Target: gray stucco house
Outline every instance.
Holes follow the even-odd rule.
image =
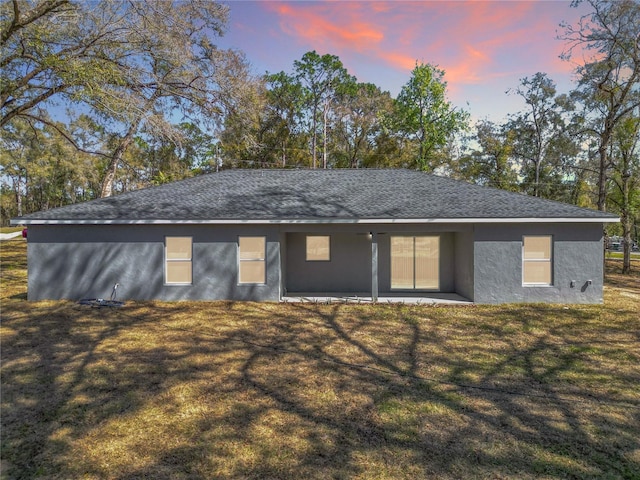
[[[31,214],[12,221],[28,225],[28,299],[33,300],[107,296],[115,282],[121,284],[118,299],[279,301],[290,296],[357,295],[374,299],[397,295],[417,297],[453,293],[477,303],[533,302],[600,303],[603,298],[603,223],[618,221],[614,215],[408,170],[228,170],[107,198]]]

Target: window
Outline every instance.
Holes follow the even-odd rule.
[[[523,241],[523,285],[552,285],[552,236],[524,236]]]
[[[192,284],[192,237],[165,237],[165,284]]]
[[[439,236],[391,236],[391,289],[439,290]]]
[[[330,236],[306,236],[306,261],[330,261]]]
[[[243,284],[266,284],[266,261],[265,259],[266,241],[265,237],[239,237],[239,274],[238,283]]]

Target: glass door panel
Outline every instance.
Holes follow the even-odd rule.
[[[392,236],[390,240],[391,260],[391,289],[416,290],[439,290],[439,236]]]
[[[413,237],[391,237],[391,289],[413,289],[414,281],[413,243]]]
[[[415,237],[415,289],[428,289],[437,290],[439,287],[439,237]]]

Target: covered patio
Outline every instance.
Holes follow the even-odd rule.
[[[467,304],[472,303],[473,265],[473,241],[470,227],[459,225],[408,225],[367,226],[366,230],[360,226],[327,227],[295,226],[295,231],[283,232],[281,239],[283,280],[281,294],[281,302],[341,303]]]

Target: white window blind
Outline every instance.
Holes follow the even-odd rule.
[[[266,241],[265,237],[239,237],[239,275],[238,282],[241,284],[262,284],[266,283]]]

